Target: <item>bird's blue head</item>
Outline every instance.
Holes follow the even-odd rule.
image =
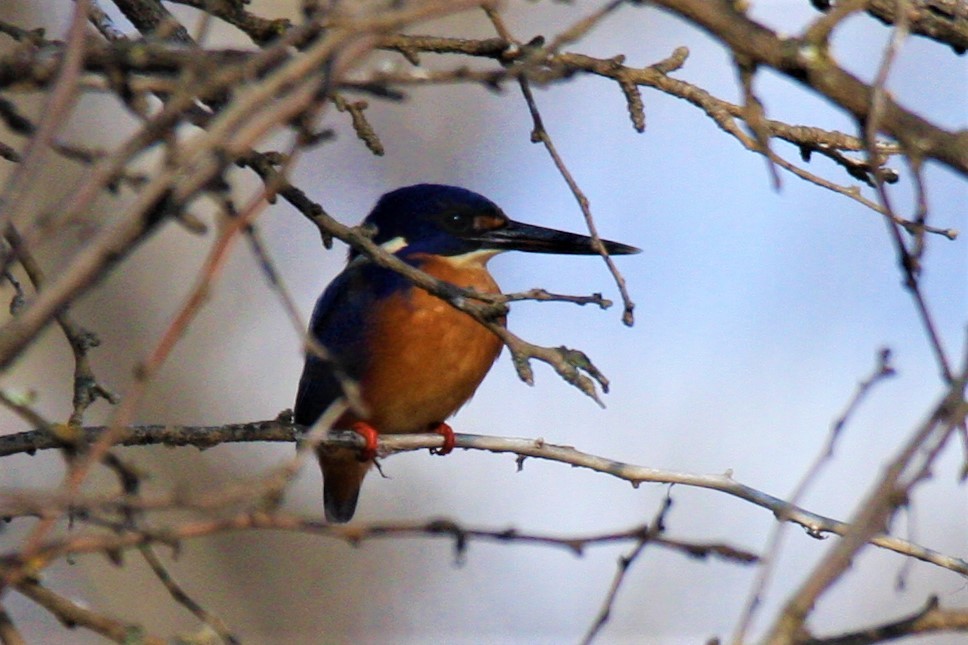
[[[403,257],[419,253],[444,256],[457,256],[480,251],[499,252],[509,250],[564,254],[597,254],[590,237],[511,221],[498,206],[483,196],[463,188],[433,184],[417,184],[392,191],[382,196],[363,224],[375,229],[374,242]],[[640,249],[602,239],[605,250],[614,255],[637,253]],[[360,253],[352,248],[349,256],[352,261]]]

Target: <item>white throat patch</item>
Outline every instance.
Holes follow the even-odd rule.
[[[380,245],[382,249],[392,254],[404,248],[408,245],[407,239],[401,236],[398,236]]]
[[[484,266],[489,259],[502,252],[502,250],[490,249],[480,249],[459,255],[443,257],[443,260],[456,267],[465,267],[474,265],[479,266]]]

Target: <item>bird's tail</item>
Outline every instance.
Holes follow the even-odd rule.
[[[323,477],[325,514],[328,522],[345,523],[352,519],[355,512],[362,482],[372,462],[362,462],[357,459],[355,451],[340,450],[336,451],[320,451],[318,455]]]

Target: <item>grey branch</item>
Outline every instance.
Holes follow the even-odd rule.
[[[713,490],[737,497],[771,511],[777,518],[802,526],[810,536],[818,539],[828,534],[845,535],[851,528],[850,524],[815,513],[737,481],[729,474],[694,474],[644,467],[586,453],[569,446],[550,444],[540,439],[516,438],[466,434],[455,434],[457,448],[515,454],[520,465],[528,458],[538,458],[590,469],[628,481],[636,487],[643,483],[675,484]],[[260,441],[293,442],[298,441],[302,428],[279,419],[248,423],[208,426],[149,425],[127,427],[119,443],[126,446],[162,444],[173,446],[191,445],[204,449],[223,443]],[[968,577],[968,560],[944,554],[903,539],[881,533],[871,537],[870,544],[946,568]],[[0,437],[0,457],[60,447],[64,443],[48,431],[36,430]],[[400,452],[441,447],[443,439],[435,434],[381,436],[378,451],[384,456]],[[331,432],[321,444],[334,447],[363,448],[363,440],[353,432]],[[87,441],[94,441],[106,428],[88,427],[82,430]],[[0,513],[6,512],[0,503]]]

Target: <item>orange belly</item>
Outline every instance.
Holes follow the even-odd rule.
[[[360,381],[361,393],[370,413],[368,420],[378,432],[391,433],[422,432],[448,418],[472,396],[499,354],[502,344],[496,336],[471,317],[421,289],[413,287],[389,297],[381,306],[370,345],[370,368]],[[496,293],[500,290],[482,264],[486,259],[457,267],[448,259],[426,257],[421,266],[423,270],[443,280],[484,293]]]

